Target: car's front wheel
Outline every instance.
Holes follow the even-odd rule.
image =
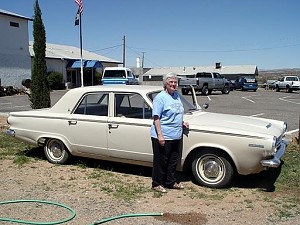
[[[212,188],[222,188],[228,186],[232,179],[234,175],[234,170],[231,164],[226,156],[222,154],[217,154],[211,151],[207,151],[200,153],[194,157],[192,164],[192,171],[195,178],[197,182],[201,185]]]
[[[56,164],[65,164],[69,158],[70,157],[69,153],[66,148],[63,142],[57,139],[49,139],[44,147],[44,149],[45,155],[49,162]]]
[[[201,93],[203,95],[207,96],[209,94],[209,90],[207,86],[203,86]]]

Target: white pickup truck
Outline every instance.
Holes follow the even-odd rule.
[[[183,95],[184,95],[188,94],[191,90],[190,84],[194,87],[195,91],[201,92],[202,95],[207,95],[212,93],[212,91],[220,91],[224,94],[229,94],[230,90],[230,84],[228,80],[218,73],[212,72],[199,72],[195,74],[187,77],[183,77],[179,79],[179,86],[181,89]]]
[[[278,92],[283,89],[287,91],[285,92],[291,92],[295,90],[300,90],[300,82],[299,77],[295,76],[285,76],[276,81],[275,86],[276,91]]]
[[[125,67],[106,67],[104,70],[103,75],[101,80],[101,84],[105,85],[116,84],[136,85],[140,84],[130,69]]]

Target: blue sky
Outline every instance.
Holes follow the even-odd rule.
[[[144,67],[187,66],[209,66],[221,61],[222,65],[257,65],[260,70],[265,69],[300,68],[300,1],[294,0],[164,0],[111,0],[107,1],[99,0],[83,0],[82,28],[83,32],[83,48],[101,55],[122,61],[122,41],[124,34],[126,38],[126,67],[135,66],[137,57],[142,58],[144,51]],[[42,16],[46,31],[46,38],[48,43],[69,45],[79,47],[79,26],[74,26],[74,21],[77,10],[77,5],[74,0],[39,0]],[[35,0],[0,0],[0,8],[9,11],[28,17],[33,17]],[[32,22],[29,22],[29,39],[32,40]]]

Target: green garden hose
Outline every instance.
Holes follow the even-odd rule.
[[[76,215],[75,211],[71,208],[65,205],[59,203],[47,201],[37,200],[11,200],[13,201],[8,201],[0,202],[0,205],[9,204],[20,203],[29,202],[33,202],[46,204],[55,205],[66,209],[70,211],[73,214],[68,218],[63,220],[51,222],[34,222],[22,220],[20,220],[9,218],[0,218],[0,221],[4,221],[18,223],[26,224],[43,225],[50,225],[61,224],[69,221],[73,219]]]
[[[76,216],[76,212],[71,208],[65,205],[59,203],[47,201],[37,200],[13,200],[11,201],[6,201],[0,202],[0,205],[9,204],[19,203],[28,202],[33,202],[46,204],[55,205],[66,209],[70,211],[72,214],[70,217],[63,220],[51,222],[34,222],[30,221],[20,220],[9,218],[1,218],[0,216],[0,221],[4,221],[18,223],[36,225],[50,225],[61,224],[67,222],[71,220]],[[124,218],[132,217],[153,216],[161,216],[164,214],[162,213],[143,213],[141,214],[125,214],[117,216],[106,218],[94,223],[90,224],[91,225],[96,225],[105,223],[110,221],[119,219]]]
[[[150,216],[161,216],[164,214],[162,213],[146,213],[142,214],[126,214],[118,216],[108,218],[104,219],[101,220],[90,225],[96,225],[108,222],[114,220],[124,218],[133,217]]]

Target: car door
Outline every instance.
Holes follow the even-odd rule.
[[[114,93],[114,110],[113,115],[109,117],[108,124],[109,129],[108,136],[108,148],[110,152],[111,156],[119,158],[148,162],[152,162],[152,146],[150,136],[150,127],[153,122],[152,117],[152,110],[146,102],[142,96],[136,93]]]
[[[81,154],[92,154],[109,155],[107,149],[108,118],[108,114],[109,94],[104,92],[98,92],[96,93],[88,93],[82,97],[79,103],[75,109],[70,115],[68,119],[69,127],[69,132],[68,137],[73,149]]]
[[[215,87],[217,89],[222,89],[224,85],[223,77],[219,74],[217,73],[213,73],[214,77]]]

